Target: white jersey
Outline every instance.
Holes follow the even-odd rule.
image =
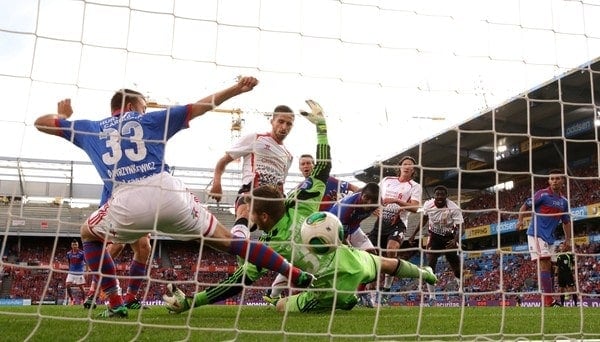
[[[421,185],[413,180],[403,182],[397,177],[385,177],[380,183],[380,193],[382,199],[389,198],[395,198],[407,202],[414,200],[420,203],[422,195],[422,189]],[[406,226],[408,227],[408,217],[410,212],[395,204],[387,204],[386,211],[388,207],[397,213]]]
[[[454,233],[454,227],[459,225],[464,222],[461,210],[456,203],[446,198],[446,207],[442,208],[436,208],[434,199],[430,199],[423,204],[423,215],[428,216],[428,230],[433,233],[440,235],[448,235]]]
[[[250,184],[257,186],[269,184],[272,185],[283,185],[290,169],[293,157],[283,144],[279,144],[269,133],[259,134],[255,133],[241,137],[227,152],[234,160],[243,156],[242,177],[242,184]]]

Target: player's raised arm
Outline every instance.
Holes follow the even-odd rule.
[[[308,205],[317,207],[308,210],[311,212],[317,210],[322,200],[330,173],[332,167],[330,149],[328,142],[326,121],[321,107],[316,101],[310,100],[305,100],[311,110],[310,112],[300,110],[301,115],[316,125],[317,135],[317,140],[316,163],[309,176],[314,181],[304,182],[303,185],[291,191],[286,200],[288,206],[292,206],[296,200],[300,200],[310,204]],[[318,179],[321,182],[313,182]]]
[[[235,85],[229,87],[204,98],[191,105],[190,120],[196,117],[200,116],[217,107],[227,100],[240,94],[250,91],[258,84],[258,80],[253,77],[248,76],[244,77],[240,77]]]
[[[328,142],[326,121],[324,116],[322,107],[315,101],[310,99],[305,101],[310,108],[311,112],[301,110],[300,113],[316,126],[317,136],[316,164],[311,173],[311,176],[320,180],[326,183],[329,177],[332,166],[331,160],[330,147]]]
[[[240,77],[235,85],[232,86],[202,99],[192,105],[190,120],[211,110],[230,98],[252,90],[258,83],[257,79],[253,77]],[[215,199],[218,203],[222,199],[223,189],[222,191],[221,178],[228,164],[235,159],[226,153],[216,164],[211,188],[209,193],[209,197]]]
[[[66,119],[70,118],[73,113],[73,110],[71,104],[71,99],[64,99],[59,101],[57,105],[57,114],[49,114],[43,115],[36,119],[34,124],[37,129],[42,132],[53,135],[62,136],[62,131],[57,123],[57,119]]]

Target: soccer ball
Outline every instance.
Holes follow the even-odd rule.
[[[343,227],[339,219],[334,214],[327,212],[316,212],[307,217],[303,223],[300,232],[303,244],[313,252],[317,254],[326,254],[333,251],[340,245],[343,238]]]

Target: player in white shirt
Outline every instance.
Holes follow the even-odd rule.
[[[381,204],[384,206],[375,212],[378,218],[368,236],[374,246],[384,251],[383,255],[392,258],[396,258],[404,238],[408,221],[408,217],[411,212],[417,212],[421,202],[422,188],[420,184],[414,180],[416,160],[410,156],[404,156],[400,159],[399,166],[399,175],[395,177],[385,177],[380,182]],[[393,281],[393,277],[386,274],[383,286],[383,292],[389,292]]]
[[[441,254],[445,255],[446,259],[450,266],[459,285],[461,272],[460,259],[457,250],[460,237],[460,228],[464,221],[461,210],[457,204],[447,198],[448,192],[447,187],[440,185],[434,188],[434,197],[423,204],[423,216],[424,214],[423,226],[428,228],[429,237],[426,248],[427,250],[428,265],[435,272],[438,260]],[[427,285],[430,294],[430,298],[433,298],[435,290],[434,285]]]
[[[243,158],[242,171],[242,186],[238,192],[240,196],[236,200],[236,225],[242,225],[249,226],[248,217],[248,206],[244,201],[244,195],[249,193],[255,188],[262,185],[274,185],[278,187],[283,195],[284,191],[283,186],[293,159],[283,142],[292,129],[295,117],[293,112],[288,106],[280,105],[275,108],[271,122],[272,128],[270,132],[249,134],[242,137],[231,146],[219,160],[215,167],[213,181],[209,196],[219,202],[223,194],[221,179],[228,164],[239,158]]]

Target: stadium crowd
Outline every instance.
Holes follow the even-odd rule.
[[[517,218],[519,209],[524,200],[532,195],[532,187],[529,179],[519,182],[513,189],[497,192],[483,191],[468,202],[463,204],[462,206],[465,223],[464,227],[468,228],[486,225],[498,222],[498,213],[500,213],[500,222]],[[598,170],[595,166],[587,166],[578,168],[572,170],[572,174],[569,180],[569,197],[571,208],[574,208],[600,202],[600,179],[597,178]],[[533,189],[540,189],[547,186],[547,182],[546,178],[536,178],[534,182]],[[498,203],[496,203],[496,194],[498,194]]]
[[[30,298],[34,302],[42,300],[61,302],[65,299],[66,257],[70,239],[24,237],[14,238],[9,237],[3,254],[2,285],[0,289],[0,298]],[[161,300],[166,284],[171,281],[178,281],[186,292],[196,292],[225,279],[235,268],[236,258],[206,247],[200,253],[196,244],[160,240],[151,261],[149,285],[142,288],[142,296],[148,302]],[[463,291],[471,300],[502,300],[502,292],[521,295],[524,300],[539,296],[536,272],[527,252],[478,253],[476,248],[463,257]],[[531,190],[545,187],[545,179],[535,179],[533,186],[527,181],[518,184],[512,189],[495,193],[484,191],[466,203],[461,203],[467,228],[498,222],[498,212],[502,221],[515,219],[522,201],[531,195]],[[576,244],[577,287],[582,296],[600,294],[600,246],[597,242]],[[598,169],[586,166],[572,170],[568,190],[571,208],[600,203],[600,180],[596,177]],[[458,295],[458,287],[446,262],[442,260],[438,265],[438,272],[441,276],[436,288],[446,299]],[[393,284],[392,291],[404,293],[391,299],[399,303],[419,300],[418,284],[414,281],[399,279]],[[262,296],[273,280],[274,273],[256,282],[241,295],[246,303],[261,302]],[[116,259],[122,289],[127,286],[126,265],[132,261],[133,253],[127,247]],[[590,220],[575,230],[575,237],[597,237],[600,233],[599,222]],[[491,238],[489,247],[496,248],[496,238]],[[524,240],[521,236],[511,244],[523,244]],[[240,301],[239,296],[231,299],[232,303]],[[411,260],[418,264],[421,259]],[[487,247],[483,243],[478,247]],[[88,283],[92,279],[88,274]]]
[[[534,264],[529,262],[527,253],[487,254],[464,258],[463,286],[464,292],[470,300],[502,300],[502,291],[507,294],[520,294],[524,300],[536,298],[537,286],[537,278]],[[153,259],[150,275],[150,285],[144,298],[149,302],[161,300],[166,284],[171,281],[179,282],[182,288],[191,291],[201,290],[227,277],[229,266],[234,267],[236,261],[230,256],[211,249],[204,250],[199,265],[197,265],[197,251],[192,245],[180,244],[172,247],[166,254],[167,261],[161,261],[159,257]],[[11,260],[20,266],[4,268],[5,280],[11,284],[10,293],[3,295],[9,298],[29,298],[34,302],[43,300],[61,302],[65,297],[64,283],[66,275],[65,269],[53,269],[43,261],[52,259],[59,264],[64,264],[62,247],[52,257],[51,248],[52,244],[49,239],[47,247],[26,245],[16,257],[11,254]],[[600,243],[576,245],[577,265],[577,277],[579,292],[583,295],[600,295],[600,289],[597,285],[600,281]],[[438,273],[442,275],[435,288],[445,301],[458,296],[458,287],[447,262],[441,260],[438,265]],[[400,304],[408,301],[419,302],[418,282],[399,278],[391,289],[399,294],[391,299]],[[243,298],[246,303],[260,303],[265,290],[269,288],[276,274],[270,274],[255,283],[244,292]],[[126,267],[119,267],[118,273],[122,287],[127,285]],[[220,266],[224,271],[196,271],[197,266]],[[119,266],[131,259],[131,251],[126,249],[119,258]],[[227,302],[236,303],[240,302],[240,297],[236,297]],[[147,291],[145,286],[141,292]]]

